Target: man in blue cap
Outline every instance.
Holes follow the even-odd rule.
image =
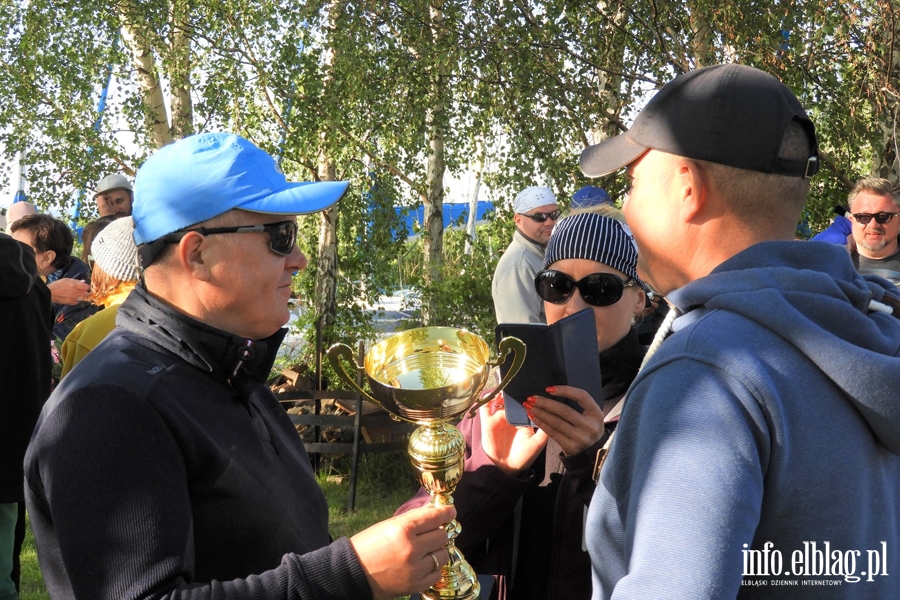
[[[614,204],[608,193],[605,189],[595,186],[588,185],[582,187],[573,194],[570,209],[574,211],[594,207],[604,204],[614,206]]]
[[[305,268],[307,260],[296,246],[297,216],[333,206],[347,191],[347,182],[288,183],[270,156],[239,136],[215,133],[191,136],[159,150],[141,167],[136,180],[133,216],[143,278],[119,309],[116,329],[69,373],[45,405],[26,456],[26,494],[44,578],[52,597],[84,599],[130,598],[392,598],[429,587],[438,580],[440,566],[449,560],[443,524],[455,517],[453,507],[429,507],[376,525],[352,537],[330,542],[327,505],[297,431],[264,383],[285,333],[293,272]]]

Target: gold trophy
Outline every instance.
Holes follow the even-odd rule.
[[[424,327],[398,333],[371,347],[364,357],[364,368],[356,365],[351,348],[343,344],[335,344],[327,352],[330,363],[340,378],[349,386],[399,419],[421,425],[409,437],[408,452],[419,481],[431,496],[431,502],[436,505],[453,504],[452,494],[463,473],[465,444],[462,434],[449,421],[491,400],[504,388],[520,369],[525,357],[525,345],[518,338],[506,337],[499,343],[499,357],[491,361],[489,346],[482,338],[465,330],[448,327]],[[420,595],[427,600],[477,600],[481,591],[474,571],[455,546],[455,539],[462,530],[457,520],[444,525],[447,532],[450,561],[442,567],[440,581]],[[484,398],[478,399],[488,379],[491,368],[502,363],[510,351],[515,351],[512,366],[497,387]],[[355,371],[364,373],[373,395],[366,393],[344,368],[341,358],[355,367]]]

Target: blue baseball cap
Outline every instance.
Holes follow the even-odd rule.
[[[140,168],[135,179],[133,213],[135,243],[140,246],[234,209],[263,213],[294,215],[314,213],[328,208],[341,199],[348,189],[349,181],[311,182],[288,182],[272,157],[241,136],[225,133],[205,133],[186,137],[157,151]]]
[[[574,210],[585,208],[602,204],[607,204],[612,205],[613,203],[608,193],[604,188],[588,185],[581,188],[573,194],[570,208]]]

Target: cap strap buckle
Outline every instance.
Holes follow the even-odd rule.
[[[818,172],[819,168],[818,157],[816,156],[811,156],[807,161],[806,168],[803,177],[805,179],[809,179]]]

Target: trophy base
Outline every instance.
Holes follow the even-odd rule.
[[[420,592],[420,597],[424,600],[478,600],[480,596],[480,585],[476,575],[471,567],[454,546],[451,550],[451,561],[441,569],[441,578],[437,583],[427,590]]]

